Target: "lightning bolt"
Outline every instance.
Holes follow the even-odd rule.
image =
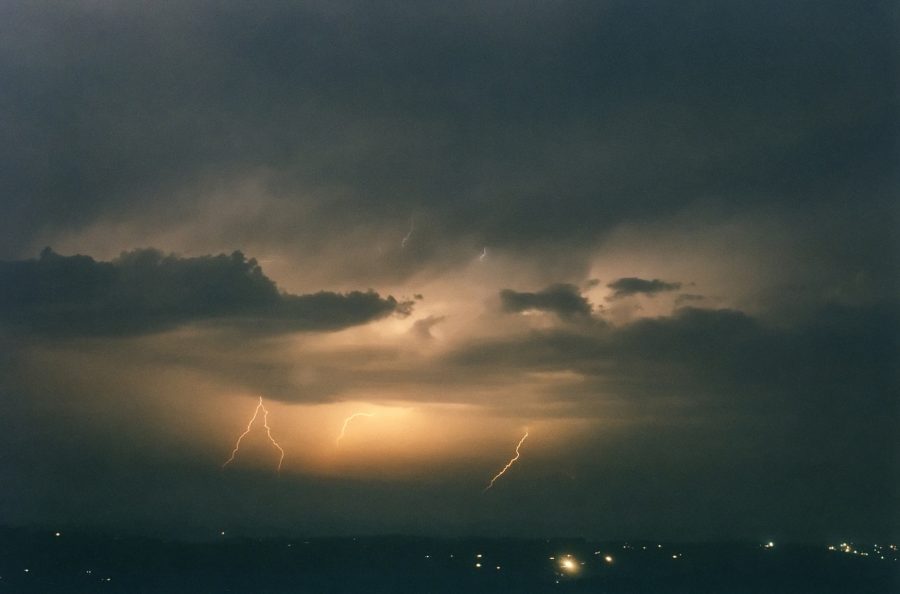
[[[222,466],[223,469],[233,462],[238,452],[242,440],[251,430],[253,424],[256,420],[261,409],[264,412],[263,423],[267,435],[271,443],[280,453],[280,457],[276,472],[280,473],[285,453],[281,447],[274,439],[271,433],[271,429],[267,420],[269,412],[267,408],[263,405],[262,397],[259,397],[259,401],[253,415],[247,425],[246,429],[239,437],[236,442],[230,457]]]
[[[410,221],[410,227],[408,233],[404,237],[401,242],[401,248],[405,248],[414,230],[414,220],[411,216]]]
[[[509,460],[509,461],[490,481],[487,487],[483,491],[483,493],[492,488],[497,479],[507,472],[507,470],[520,458],[520,448],[530,433],[526,430],[525,434],[519,441],[515,449],[515,456]]]
[[[342,428],[337,438],[336,443],[339,447],[341,440],[345,435],[347,428],[349,424],[353,419],[361,416],[370,417],[376,416],[374,413],[369,413],[359,412],[351,415],[344,420]]]

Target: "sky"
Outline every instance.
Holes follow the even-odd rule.
[[[897,9],[888,2],[713,1],[377,2],[355,0],[161,3],[79,0],[0,3],[0,476],[0,524],[95,527],[160,534],[404,534],[676,539],[881,540],[900,537],[900,401],[898,397],[898,68]],[[491,479],[516,455],[520,456],[488,490]],[[256,412],[234,458],[223,467]]]

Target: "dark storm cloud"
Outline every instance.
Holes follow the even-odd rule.
[[[356,291],[344,294],[323,291],[306,295],[294,295],[280,292],[273,281],[266,277],[254,259],[247,259],[239,252],[226,255],[183,258],[148,249],[129,252],[110,262],[99,262],[87,256],[60,256],[48,248],[35,260],[0,262],[0,318],[7,327],[22,328],[50,335],[123,335],[156,332],[189,322],[212,320],[246,324],[249,328],[271,332],[335,330],[372,321],[394,313],[409,314],[411,303],[399,303],[392,297],[381,298],[377,293]]]
[[[834,526],[898,526],[894,502],[900,489],[900,440],[895,429],[900,421],[896,365],[900,347],[900,315],[895,304],[869,307],[826,306],[795,327],[774,327],[739,311],[683,308],[673,316],[640,320],[623,327],[595,327],[588,331],[559,330],[535,332],[523,339],[489,342],[457,352],[454,361],[474,373],[488,373],[507,378],[539,371],[575,371],[583,381],[548,390],[547,396],[565,405],[566,414],[578,417],[594,415],[602,419],[643,419],[649,425],[608,441],[600,458],[625,456],[622,465],[637,464],[634,478],[652,476],[668,489],[693,493],[685,502],[730,490],[729,501],[770,518],[779,517],[781,526],[793,525],[786,509],[816,510],[806,520]],[[662,478],[647,469],[666,458],[673,451],[682,477]],[[745,491],[765,482],[779,493],[759,509],[760,500]],[[605,477],[629,475],[622,466],[602,464]],[[877,493],[860,510],[859,489]],[[636,482],[631,492],[643,491]]]
[[[195,214],[181,189],[204,181],[266,172],[267,189],[278,203],[246,221],[240,235],[317,244],[347,228],[381,226],[403,237],[411,215],[416,215],[415,258],[398,258],[378,274],[401,275],[453,254],[445,246],[465,233],[475,244],[538,250],[548,242],[587,243],[619,223],[665,217],[700,199],[733,213],[765,205],[792,212],[815,201],[841,204],[850,192],[856,205],[883,212],[891,203],[875,189],[886,187],[897,128],[894,82],[897,67],[888,4],[819,4],[813,15],[804,3],[668,3],[566,2],[524,7],[503,2],[470,4],[451,9],[437,2],[390,6],[377,3],[225,3],[214,8],[200,2],[175,5],[6,3],[0,11],[0,74],[4,80],[2,162],[5,199],[0,256],[24,257],[39,232],[72,230],[102,218],[132,218],[159,227]]]
[[[516,313],[533,310],[551,312],[556,314],[563,319],[580,316],[590,316],[592,311],[591,305],[587,298],[581,295],[579,288],[570,284],[555,284],[537,292],[519,292],[509,289],[504,289],[500,291],[501,304],[504,311],[512,313]]]
[[[696,404],[743,408],[799,410],[812,415],[851,407],[872,415],[898,413],[889,406],[891,387],[894,381],[892,359],[897,356],[900,317],[893,307],[854,308],[831,306],[818,311],[808,322],[795,328],[774,328],[740,311],[682,308],[670,317],[646,318],[621,327],[593,326],[588,329],[537,331],[523,337],[472,345],[450,357],[457,363],[491,372],[571,370],[599,381],[584,392],[587,405],[597,392],[637,399],[678,396]]]
[[[651,296],[658,293],[678,290],[681,286],[681,283],[675,282],[667,282],[657,279],[648,280],[634,277],[621,278],[607,285],[607,287],[614,290],[613,294],[606,299],[613,300],[629,296],[641,294]]]
[[[598,326],[587,331],[558,329],[534,331],[526,336],[473,345],[452,357],[461,364],[491,367],[551,370],[567,369],[593,376],[608,376],[640,362],[644,369],[638,370],[637,377],[657,364],[676,358],[703,359],[706,355],[721,356],[739,349],[744,340],[761,336],[763,332],[757,321],[743,313],[731,310],[706,310],[683,308],[670,317],[644,318],[622,327]]]

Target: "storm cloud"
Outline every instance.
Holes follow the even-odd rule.
[[[155,332],[191,322],[212,321],[238,323],[271,332],[335,330],[375,320],[394,313],[409,314],[411,302],[399,303],[392,297],[383,298],[373,291],[340,293],[322,291],[314,294],[294,295],[280,292],[274,282],[265,276],[257,262],[236,251],[229,255],[182,258],[149,249],[127,252],[111,262],[99,262],[88,256],[61,256],[46,248],[36,260],[0,262],[0,317],[6,326],[51,335],[122,335]]]
[[[276,249],[298,261],[311,250],[333,252],[332,265],[317,271],[379,281],[465,261],[490,244],[493,254],[517,249],[536,259],[565,248],[569,267],[583,264],[584,250],[623,222],[662,220],[699,204],[701,214],[771,208],[796,217],[814,195],[816,203],[843,211],[848,193],[869,212],[884,212],[892,176],[888,168],[898,121],[890,73],[896,72],[892,27],[882,4],[823,6],[812,20],[803,4],[769,2],[749,8],[738,4],[653,2],[646,11],[621,3],[573,2],[519,10],[501,2],[453,11],[430,1],[411,8],[342,2],[340,9],[317,3],[229,3],[214,12],[197,2],[176,6],[16,3],[0,8],[4,46],[0,72],[9,83],[4,98],[7,141],[2,149],[6,215],[0,224],[0,258],[23,258],[64,238],[91,238],[104,249],[124,249],[90,233],[94,227],[124,226],[130,236],[171,251],[204,253],[235,246],[257,254]],[[414,215],[415,232],[405,253],[398,249]],[[184,223],[205,218],[216,222],[174,234]]]
[[[597,326],[575,330],[561,328],[537,331],[512,339],[474,343],[448,356],[449,363],[507,378],[539,372],[575,373],[580,381],[548,389],[547,398],[561,405],[560,414],[600,415],[651,410],[662,417],[694,425],[721,423],[721,414],[729,418],[738,440],[763,416],[775,427],[791,426],[797,438],[812,440],[831,455],[836,455],[831,433],[838,425],[849,433],[838,442],[883,444],[897,442],[892,429],[900,420],[900,410],[896,405],[894,360],[899,351],[900,316],[895,305],[866,308],[829,307],[816,312],[804,323],[792,328],[776,327],[739,311],[680,308],[671,316],[642,319],[622,327]],[[880,473],[890,473],[897,459],[880,446],[865,448]],[[852,456],[841,454],[842,463],[852,464]]]
[[[675,291],[681,288],[681,283],[675,282],[667,282],[657,279],[648,280],[635,277],[629,277],[627,278],[621,278],[607,285],[608,288],[613,289],[613,293],[607,298],[610,300],[641,294],[651,296],[663,292]]]
[[[575,317],[589,317],[592,311],[592,307],[588,299],[582,296],[578,287],[568,284],[555,284],[537,292],[519,292],[509,289],[503,289],[500,293],[501,304],[504,311],[511,313],[519,313],[529,311],[541,311],[552,312],[564,319]]]

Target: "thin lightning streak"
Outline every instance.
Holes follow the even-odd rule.
[[[233,462],[238,452],[242,440],[251,430],[253,424],[257,418],[261,408],[264,413],[264,427],[270,441],[273,445],[280,453],[280,457],[276,471],[280,473],[285,453],[281,446],[275,441],[271,433],[271,429],[267,422],[269,411],[263,404],[262,397],[259,397],[259,401],[254,413],[245,430],[239,437],[236,442],[230,457],[222,466],[223,469]]]
[[[515,455],[491,480],[487,487],[482,492],[486,492],[493,487],[495,481],[505,473],[520,457],[520,448],[528,436],[529,434],[527,430],[518,443],[515,449]]]
[[[371,417],[375,416],[374,413],[368,413],[358,412],[360,413],[355,413],[348,417],[344,420],[342,428],[337,438],[336,443],[339,447],[341,440],[345,435],[348,425],[350,421],[357,417],[363,416],[367,417]]]
[[[414,220],[411,216],[410,221],[410,228],[408,232],[404,237],[401,242],[401,248],[405,248],[414,230]]]
[[[274,439],[271,434],[271,429],[269,425],[267,420],[269,412],[265,407],[263,407],[264,413],[264,426],[266,430],[268,438],[271,442],[280,452],[280,456],[276,472],[280,473],[285,454],[284,450],[281,447]],[[260,407],[262,404],[262,400],[260,397]]]

